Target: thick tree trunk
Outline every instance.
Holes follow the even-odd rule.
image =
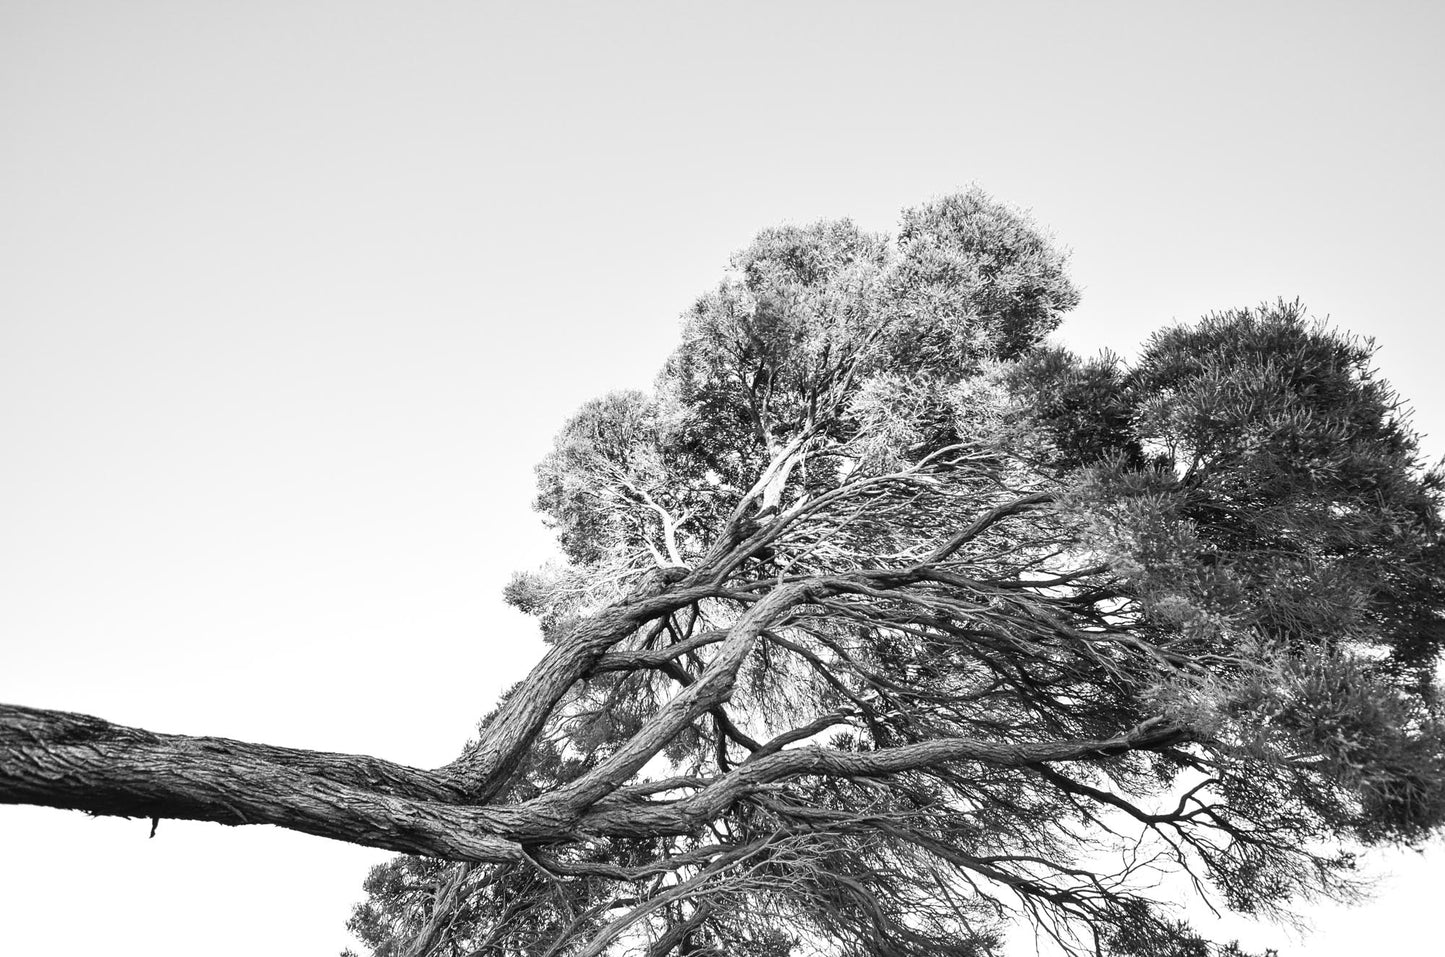
[[[362,845],[460,860],[501,861],[521,858],[516,843],[488,834],[482,810],[453,807],[461,792],[441,774],[402,766],[371,757],[295,750],[219,738],[166,735],[118,725],[85,715],[0,705],[0,801],[81,810],[100,815],[198,820],[234,825],[266,823]]]

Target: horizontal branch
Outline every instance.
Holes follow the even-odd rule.
[[[1187,738],[1187,730],[1156,718],[1111,738],[1029,743],[996,742],[969,738],[946,738],[866,752],[852,752],[813,746],[783,750],[754,757],[688,797],[674,801],[654,803],[612,799],[602,800],[577,823],[580,830],[617,836],[638,836],[685,832],[719,816],[749,792],[764,785],[805,776],[860,778],[879,777],[964,761],[973,761],[1003,767],[1036,767],[1055,762],[1078,761],[1116,756],[1133,751],[1155,750],[1176,744]]]
[[[229,825],[268,824],[366,846],[456,860],[495,862],[520,860],[520,847],[496,835],[484,809],[449,807],[460,793],[440,775],[364,756],[294,750],[221,738],[166,735],[113,724],[85,715],[0,704],[0,803],[27,804],[85,811],[99,815],[208,821]]]
[[[756,787],[803,776],[876,777],[959,761],[979,761],[1012,768],[1083,759],[1167,746],[1183,738],[1182,729],[1156,721],[1112,738],[1023,744],[948,738],[863,753],[812,747],[763,752],[684,799],[662,803],[605,797],[578,817],[575,805],[544,800],[509,806],[458,805],[455,788],[431,773],[363,756],[293,750],[220,738],[165,735],[117,725],[84,715],[0,705],[0,801],[79,810],[101,815],[210,821],[230,825],[265,823],[352,843],[450,860],[495,863],[524,861],[522,844],[567,842],[600,835],[645,837],[684,833],[718,816]]]

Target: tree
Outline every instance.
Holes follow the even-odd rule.
[[[503,696],[460,758],[437,770],[218,739],[152,734],[86,716],[0,707],[0,799],[120,815],[271,824],[404,853],[372,873],[351,928],[380,955],[992,954],[1005,922],[1021,914],[1068,949],[1128,955],[1239,953],[1207,942],[1150,895],[1165,872],[1245,913],[1280,914],[1299,896],[1352,894],[1351,851],[1374,843],[1419,841],[1445,821],[1445,730],[1434,675],[1445,633],[1440,474],[1423,466],[1397,396],[1371,371],[1371,345],[1309,319],[1298,302],[1231,311],[1155,334],[1136,361],[1079,358],[1045,340],[1078,298],[1060,252],[1026,217],[974,190],[907,210],[894,241],[841,222],[767,230],[734,258],[726,278],[684,316],[682,339],[650,393],[616,393],[582,407],[538,469],[538,507],[554,525],[566,562],[514,578],[506,598],[537,618],[551,647],[529,675]]]

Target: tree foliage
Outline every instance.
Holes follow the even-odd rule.
[[[1352,855],[1369,844],[1421,841],[1445,821],[1445,732],[1435,674],[1442,643],[1441,476],[1424,465],[1398,398],[1371,368],[1372,345],[1309,318],[1299,303],[1278,301],[1159,331],[1134,359],[1077,357],[1047,339],[1078,298],[1058,247],[1024,215],[974,190],[907,210],[892,240],[842,221],[767,230],[733,259],[724,279],[684,315],[680,342],[650,392],[614,393],[581,408],[538,469],[538,508],[555,529],[566,561],[515,577],[506,598],[539,620],[550,650],[480,724],[477,740],[452,764],[433,772],[226,742],[228,766],[271,775],[237,820],[208,791],[151,776],[134,788],[133,754],[195,753],[199,739],[136,738],[120,757],[95,744],[125,731],[95,720],[11,708],[10,721],[54,753],[77,741],[101,755],[96,777],[59,794],[20,774],[0,778],[6,798],[99,811],[275,823],[407,852],[373,872],[350,926],[375,955],[982,955],[998,952],[1005,928],[1021,916],[1068,950],[1126,955],[1240,954],[1206,941],[1157,898],[1166,875],[1240,912],[1280,916],[1301,897],[1353,894]]]

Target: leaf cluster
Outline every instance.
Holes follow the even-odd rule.
[[[767,230],[733,259],[727,276],[683,317],[682,340],[651,393],[616,393],[582,407],[538,469],[538,507],[554,526],[569,564],[518,576],[506,598],[538,618],[554,647],[543,667],[577,666],[518,763],[503,799],[530,823],[518,838],[527,861],[465,870],[444,914],[427,864],[405,861],[379,869],[354,927],[379,956],[407,935],[456,954],[979,955],[997,953],[1003,927],[1021,916],[1066,950],[1124,955],[1239,955],[1179,923],[1156,888],[1171,881],[1244,912],[1281,916],[1301,896],[1354,894],[1353,851],[1363,844],[1422,840],[1445,823],[1445,712],[1433,679],[1445,638],[1440,475],[1424,466],[1400,400],[1371,367],[1372,345],[1311,319],[1298,302],[1265,303],[1157,332],[1135,360],[1077,357],[1046,339],[1079,296],[1064,273],[1065,255],[1024,215],[974,190],[907,210],[896,238],[866,234],[845,220]],[[652,601],[657,609],[603,644],[589,643],[596,627]]]

